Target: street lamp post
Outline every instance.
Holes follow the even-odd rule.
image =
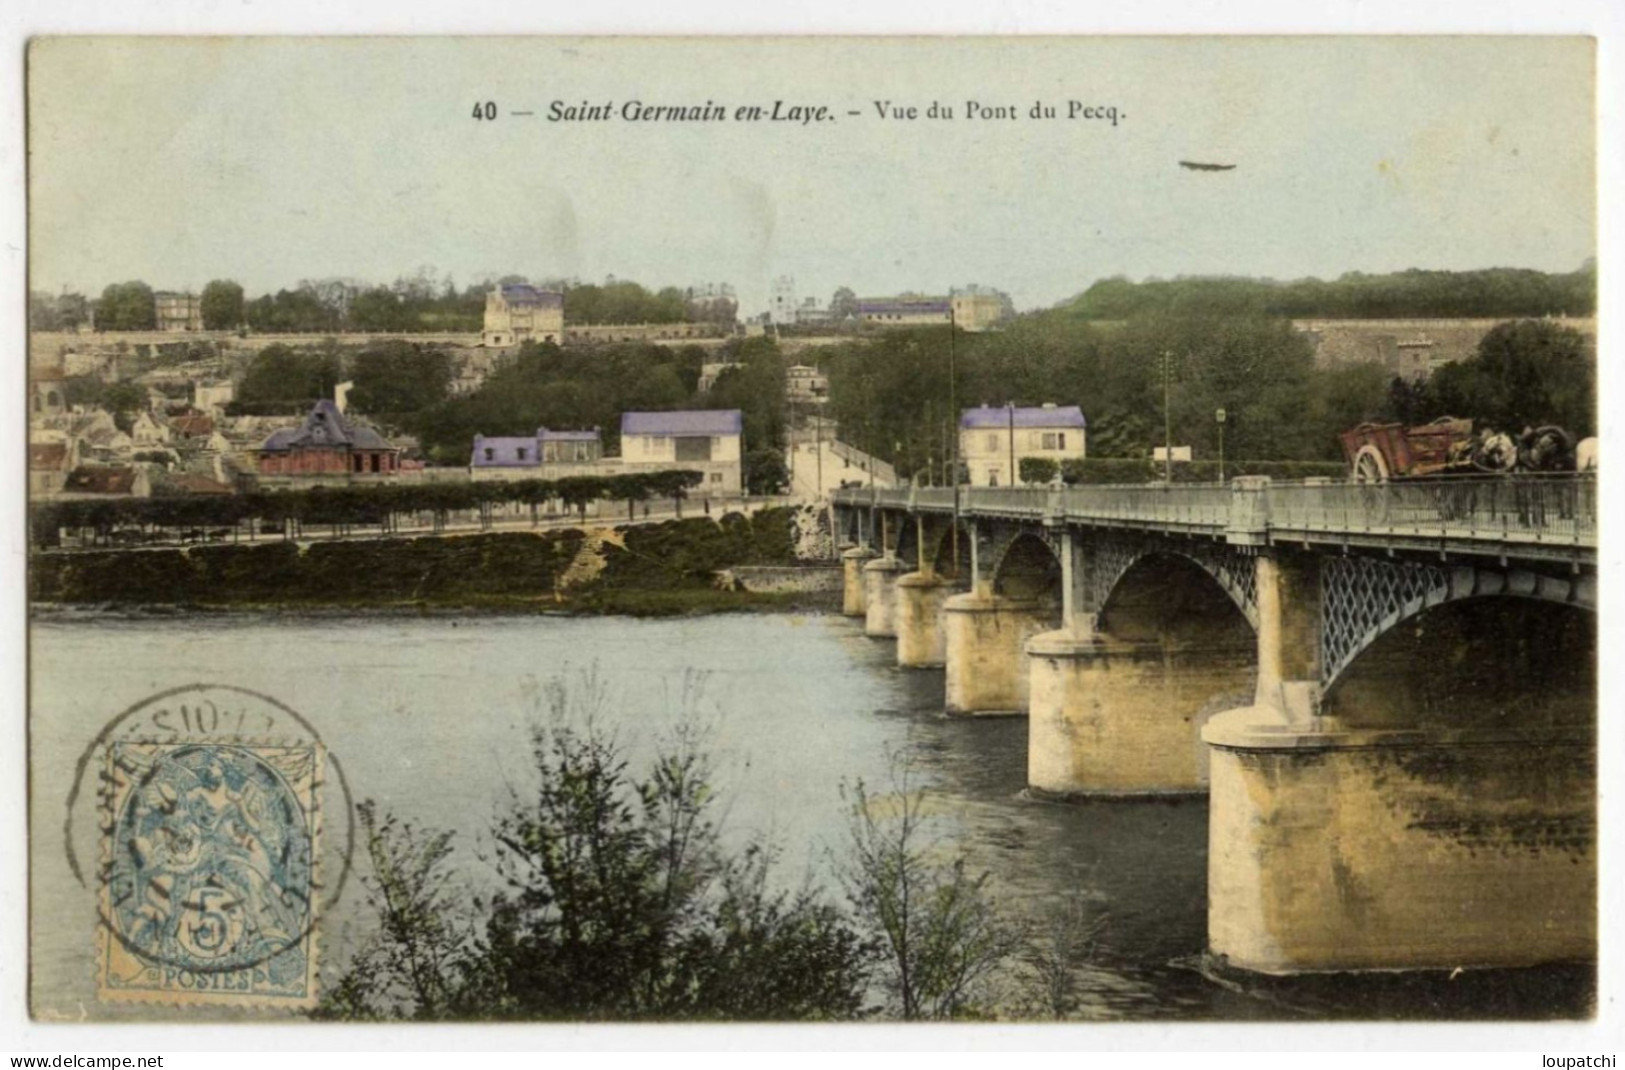
[[[1216,410],[1215,418],[1218,426],[1218,457],[1219,461],[1218,474],[1218,481],[1222,484],[1224,480],[1224,433],[1227,416],[1225,409],[1221,407]]]

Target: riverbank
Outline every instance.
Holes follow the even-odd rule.
[[[834,607],[834,598],[822,591],[762,592],[718,583],[718,574],[739,566],[794,566],[802,539],[796,510],[780,507],[749,516],[695,517],[649,525],[333,541],[35,554],[29,564],[29,597],[38,606],[154,607],[249,610],[334,608],[403,611],[439,610],[652,616],[741,611],[817,611]]]

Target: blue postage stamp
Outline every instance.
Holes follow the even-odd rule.
[[[108,746],[102,865],[99,997],[111,1000],[159,1000],[182,1003],[249,1003],[303,1008],[313,1005],[316,992],[316,929],[321,745],[269,745],[191,740],[182,742],[117,741]]]

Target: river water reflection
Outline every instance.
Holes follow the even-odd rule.
[[[859,625],[838,616],[732,615],[649,621],[620,618],[222,615],[129,618],[76,614],[37,619],[32,629],[33,894],[53,908],[35,912],[33,939],[37,1007],[49,1015],[93,1007],[92,897],[63,865],[61,816],[74,761],[109,718],[154,692],[199,681],[235,685],[273,696],[309,718],[343,766],[353,792],[419,824],[459,830],[460,871],[473,884],[491,878],[479,848],[490,819],[530,780],[529,725],[545,711],[548,682],[595,672],[610,697],[608,716],[636,767],[685,715],[707,724],[732,838],[768,835],[782,847],[781,874],[824,881],[848,834],[841,782],[887,783],[889,752],[913,756],[922,779],[936,790],[975,866],[993,872],[1001,907],[1032,917],[1075,894],[1108,918],[1101,948],[1087,972],[1090,1018],[1515,1017],[1586,1013],[1590,970],[1556,969],[1469,974],[1442,988],[1437,979],[1311,982],[1243,987],[1211,981],[1194,967],[1205,942],[1207,808],[1204,801],[1038,803],[1024,797],[1027,732],[1025,720],[944,718],[942,673],[896,669],[892,644],[865,638]],[[327,961],[340,962],[362,916],[354,885],[323,924]]]

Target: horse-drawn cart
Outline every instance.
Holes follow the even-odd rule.
[[[1474,470],[1471,455],[1474,438],[1472,420],[1444,417],[1425,425],[1408,428],[1398,423],[1381,424],[1365,423],[1342,433],[1340,439],[1353,481],[1370,483],[1385,482],[1390,479],[1440,475]]]
[[[1364,423],[1339,435],[1353,482],[1367,483],[1435,476],[1575,471],[1577,444],[1573,435],[1558,426],[1528,428],[1519,436],[1483,427],[1475,432],[1472,420],[1445,416],[1422,426]]]

